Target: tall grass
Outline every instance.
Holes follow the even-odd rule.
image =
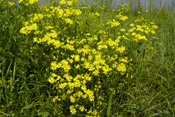
[[[153,22],[159,27],[154,35],[152,34],[147,35],[148,41],[131,42],[124,39],[119,43],[119,46],[124,46],[128,49],[122,53],[117,53],[120,58],[126,56],[134,59],[126,66],[131,66],[132,70],[128,70],[124,75],[116,70],[111,71],[111,74],[104,74],[102,70],[99,76],[95,76],[89,69],[84,68],[83,64],[80,69],[76,68],[78,64],[81,65],[83,61],[79,62],[78,59],[73,59],[73,64],[70,63],[72,68],[69,75],[75,76],[80,73],[85,78],[85,73],[92,76],[92,81],[86,80],[87,89],[94,92],[94,101],[89,101],[89,98],[76,98],[75,103],[83,105],[89,111],[91,106],[94,115],[96,109],[99,113],[99,116],[123,116],[121,117],[130,116],[140,117],[155,116],[175,116],[175,59],[175,51],[174,47],[175,43],[175,12],[170,8],[161,7],[161,10],[151,5],[151,0],[150,1],[150,8],[147,13],[138,3],[138,9],[132,7],[133,3],[128,3],[128,12],[125,11],[122,6],[118,6],[117,10],[113,10],[110,5],[112,1],[101,1],[91,6],[84,4],[75,5],[72,9],[80,9],[84,14],[77,16],[71,16],[68,18],[78,23],[71,25],[65,22],[64,18],[58,18],[50,6],[56,6],[61,5],[53,0],[44,7],[40,8],[36,3],[27,5],[22,3],[17,7],[10,2],[1,0],[0,3],[0,9],[1,13],[0,22],[1,29],[0,30],[0,92],[0,116],[83,116],[87,116],[86,112],[82,112],[77,110],[77,114],[71,114],[71,104],[74,104],[74,100],[68,97],[60,102],[59,103],[57,97],[66,94],[67,88],[62,89],[58,88],[58,83],[51,82],[51,75],[53,73],[61,75],[65,72],[63,68],[58,71],[52,70],[54,61],[60,62],[64,59],[68,61],[69,56],[73,54],[83,56],[77,50],[80,48],[85,48],[88,46],[95,49],[99,46],[102,40],[109,43],[108,40],[118,38],[121,34],[126,36],[124,32],[121,31],[121,28],[127,30],[131,28],[128,26],[138,19],[142,19],[142,17],[150,20],[145,20],[144,24],[147,25],[151,22]],[[68,46],[63,46],[57,50],[52,41],[50,45],[46,42],[42,43],[33,39],[34,37],[43,38],[44,35],[50,34],[49,29],[45,28],[50,25],[53,26],[56,30],[60,38],[56,38],[64,45],[74,43],[75,50],[69,50]],[[26,26],[24,22],[31,22],[34,17],[30,14],[37,14],[52,14],[52,15],[37,21],[38,29],[43,32],[39,34],[33,30],[27,34],[21,33],[22,28]],[[127,16],[129,20],[121,22],[121,27],[111,27],[113,23],[112,21],[123,10],[123,16]],[[103,60],[110,63],[110,57],[113,57],[112,48],[108,50],[104,49],[101,51],[106,58]],[[63,5],[60,8],[66,9],[67,7]],[[74,92],[80,90],[76,87]],[[101,34],[96,33],[101,30]],[[119,59],[115,60],[119,63]],[[120,8],[121,11],[116,11]],[[89,58],[85,56],[84,59]],[[142,10],[142,12],[137,12]]]

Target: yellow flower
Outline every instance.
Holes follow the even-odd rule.
[[[93,74],[96,76],[100,75],[99,74],[99,70],[95,70],[94,72],[93,70]]]
[[[95,13],[96,16],[100,16],[98,12]]]
[[[122,16],[120,19],[120,20],[124,21],[129,18],[126,16]]]
[[[130,34],[133,36],[135,36],[137,34],[134,32]]]
[[[85,62],[84,64],[85,68],[88,68],[86,69],[90,68],[90,63],[89,62]]]
[[[11,6],[15,5],[15,2],[12,2],[8,1],[8,4]]]
[[[73,15],[78,15],[82,14],[82,11],[79,9],[74,9],[72,12],[75,14]]]
[[[58,76],[54,73],[52,73],[51,76],[52,77],[54,78]]]
[[[76,62],[80,60],[80,56],[79,55],[75,55],[74,58]]]
[[[59,83],[59,88],[64,89],[67,85],[67,83],[61,83],[60,85]]]
[[[84,110],[84,106],[80,106],[79,108],[82,113]]]
[[[31,30],[36,30],[38,27],[36,23],[35,23],[30,26],[31,28]]]
[[[117,68],[118,71],[121,72],[126,72],[126,67],[124,63],[120,63]]]
[[[58,16],[61,18],[62,17],[64,12],[63,9],[58,9]]]
[[[69,72],[70,68],[71,69],[70,65],[64,65],[63,68],[65,72]]]
[[[70,96],[70,101],[71,103],[75,103],[76,100],[75,99],[73,96]]]
[[[116,22],[113,18],[113,21],[111,27],[119,26],[120,24],[117,20]]]
[[[93,65],[94,64],[91,64],[88,70],[91,71],[93,71],[95,69]]]
[[[87,32],[86,36],[90,36],[92,34],[88,33]]]
[[[55,83],[56,81],[53,77],[49,77],[48,81],[51,83]]]
[[[35,2],[38,2],[38,0],[29,0],[29,3],[32,4]]]
[[[124,29],[120,29],[120,31],[124,32],[126,30]]]
[[[76,69],[79,69],[80,67],[79,63],[78,65],[75,66]]]
[[[52,70],[56,70],[57,68],[57,63],[58,62],[55,61],[51,62],[51,68]]]
[[[91,95],[90,94],[89,99],[91,102],[95,100],[94,99],[95,97]]]
[[[128,63],[128,62],[127,58],[122,58],[121,57],[120,62]]]
[[[66,49],[75,50],[73,45],[67,44],[65,46]]]
[[[89,54],[88,59],[90,62],[93,58],[93,56],[91,55],[90,56]]]
[[[109,66],[104,66],[103,68],[102,66],[103,73],[106,74],[113,69],[109,68]]]
[[[80,87],[82,88],[81,89],[86,93],[86,86],[84,85]]]
[[[33,39],[33,42],[37,42],[38,40],[35,36]]]
[[[55,96],[53,99],[54,104],[58,98],[58,96]]]
[[[74,81],[74,87],[80,87],[81,84],[79,80],[78,79],[75,83]]]
[[[84,94],[80,91],[79,91],[75,94],[79,97],[80,97]]]
[[[153,30],[150,32],[153,34],[155,34],[155,31]]]
[[[60,3],[60,5],[62,5],[66,4],[66,0],[62,0],[58,3]]]
[[[84,76],[85,80],[90,81],[91,81],[91,76],[90,78],[89,74],[86,73]]]
[[[67,3],[70,7],[73,3],[72,1],[67,1]]]
[[[115,49],[121,53],[123,53],[125,51],[125,47],[123,46],[121,47],[117,47],[119,48]]]
[[[65,20],[66,23],[73,24],[73,21],[71,19],[67,18]]]
[[[82,96],[84,99],[87,98],[87,94],[83,95]]]
[[[18,3],[22,3],[23,1],[24,0],[19,0]]]
[[[68,82],[69,82],[73,79],[72,76],[68,75],[70,74],[66,74],[62,77],[65,77]]]
[[[129,33],[134,31],[134,28],[132,28],[128,30]]]
[[[75,110],[74,106],[70,106],[70,113],[72,114],[76,114],[76,108]]]
[[[58,75],[56,81],[60,80],[62,78],[59,76]]]
[[[68,85],[69,89],[73,89],[75,85],[74,84],[74,83],[69,82]]]
[[[97,115],[97,111],[95,110],[91,113],[95,116]]]
[[[88,91],[87,89],[85,93],[90,96],[93,96],[94,94],[94,92],[88,89]]]
[[[56,47],[54,48],[59,48],[61,46],[61,42],[57,40],[56,39],[53,43],[53,45]]]
[[[158,29],[158,26],[154,25],[153,26],[152,25],[153,29]]]

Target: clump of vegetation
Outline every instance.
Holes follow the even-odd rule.
[[[159,24],[165,23],[155,19],[161,15],[152,13],[150,18],[148,13],[136,15],[132,15],[127,5],[120,5],[117,10],[107,8],[103,5],[96,3],[91,6],[87,4],[81,4],[76,0],[63,0],[57,1],[53,0],[42,7],[38,6],[38,0],[19,0],[19,5],[17,8],[14,2],[5,1],[1,0],[2,7],[1,8],[2,15],[1,20],[2,29],[0,34],[2,34],[1,41],[1,57],[0,72],[1,76],[0,83],[1,90],[0,102],[2,102],[0,108],[2,116],[27,115],[40,116],[127,116],[132,115],[136,116],[173,115],[173,103],[166,106],[164,100],[161,104],[157,104],[164,98],[162,96],[158,97],[158,89],[165,94],[166,101],[172,100],[172,96],[168,97],[165,91],[174,87],[173,83],[170,77],[174,75],[174,62],[171,62],[171,70],[167,71],[168,66],[164,67],[165,57],[165,51],[162,50],[164,43],[159,35],[164,28]],[[162,63],[159,63],[160,55],[162,58]],[[165,69],[169,75],[166,79]],[[165,84],[171,85],[164,89]],[[5,42],[9,45],[4,46]],[[154,98],[158,101],[153,102]],[[163,112],[162,108],[167,111]],[[153,20],[152,16],[156,16]]]

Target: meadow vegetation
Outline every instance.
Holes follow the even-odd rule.
[[[19,6],[16,6],[15,1],[0,0],[0,9],[1,13],[0,22],[0,93],[0,116],[36,116],[85,117],[144,117],[151,116],[155,117],[168,116],[175,116],[175,51],[174,47],[175,43],[175,15],[174,8],[163,8],[159,9],[152,7],[146,11],[141,8],[140,4],[138,4],[138,9],[131,9],[130,4],[123,5],[118,4],[116,9],[109,8],[109,3],[104,4],[96,2],[90,6],[86,2],[79,3],[78,0],[52,0],[44,6],[38,6],[38,0],[19,0]]]

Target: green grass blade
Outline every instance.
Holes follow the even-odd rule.
[[[7,71],[6,72],[5,77],[7,77],[7,76],[10,72],[10,68],[12,64],[12,61],[11,61],[9,66],[8,67]]]
[[[110,117],[111,105],[113,93],[112,91],[111,94],[109,98],[108,103],[107,113],[107,117]]]
[[[16,66],[16,61],[15,61],[13,69],[13,74],[11,78],[10,79],[10,85],[11,87],[14,83],[15,78]]]

